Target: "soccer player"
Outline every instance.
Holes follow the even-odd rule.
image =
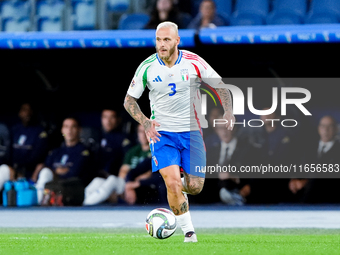
[[[38,173],[38,179],[36,185],[37,191],[38,203],[41,204],[43,199],[44,189],[46,183],[55,180],[55,178],[64,180],[69,178],[76,177],[83,181],[84,185],[88,184],[89,175],[91,164],[91,160],[90,153],[86,146],[80,141],[80,133],[81,127],[79,121],[75,118],[70,116],[65,118],[63,121],[61,130],[64,140],[63,144],[58,148],[51,151],[47,157],[44,164],[41,165],[40,169],[37,169]]]
[[[21,104],[18,114],[20,122],[12,127],[11,132],[11,140],[12,142],[8,160],[4,164],[0,165],[0,191],[2,188],[4,183],[10,180],[14,180],[18,177],[25,177],[29,180],[36,181],[34,173],[35,169],[39,168],[39,167],[44,160],[48,152],[48,136],[42,125],[40,125],[35,110],[32,103],[26,102]]]
[[[144,127],[146,134],[150,141],[152,156],[152,172],[159,171],[163,178],[167,189],[168,203],[185,235],[184,242],[198,242],[191,219],[186,193],[194,195],[199,194],[203,187],[205,178],[204,173],[194,170],[196,166],[206,166],[205,149],[199,120],[196,116],[200,106],[194,104],[198,102],[197,96],[199,92],[200,81],[202,80],[214,87],[219,84],[223,84],[221,78],[204,60],[194,53],[184,50],[178,50],[180,39],[177,25],[171,22],[161,22],[156,29],[156,52],[139,65],[125,97],[124,106],[131,116]],[[226,127],[231,131],[235,120],[232,112],[230,92],[224,88],[215,88],[222,100],[224,111],[223,117],[228,121]],[[142,94],[146,86],[150,90],[149,96],[152,115],[150,119],[142,113],[136,101]],[[180,166],[184,171],[184,178],[181,179]]]
[[[102,203],[111,197],[112,193],[115,193],[121,195],[124,191],[125,182],[123,178],[118,178],[119,170],[122,166],[124,156],[131,147],[131,143],[126,134],[123,133],[120,129],[120,117],[118,113],[115,109],[107,108],[103,108],[101,116],[101,121],[102,127],[101,140],[98,144],[97,148],[95,151],[95,166],[97,171],[96,176],[85,189],[85,194],[84,205],[94,205]]]

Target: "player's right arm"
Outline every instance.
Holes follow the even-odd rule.
[[[145,126],[149,127],[151,126],[151,122],[142,112],[137,102],[137,99],[128,94],[127,94],[124,101],[124,107],[131,116],[139,123],[145,127]]]
[[[144,127],[146,135],[147,135],[148,139],[152,139],[153,143],[159,141],[160,134],[156,131],[155,127],[161,125],[155,121],[148,118],[143,114],[137,102],[137,100],[142,94],[147,84],[147,72],[150,65],[155,58],[154,54],[141,64],[138,68],[131,83],[124,101],[124,107],[131,116],[133,118]]]
[[[137,104],[137,100],[128,94],[125,96],[124,106],[127,111],[131,116],[133,118],[143,126],[145,130],[146,136],[154,142],[160,141],[158,137],[162,136],[157,132],[155,128],[156,126],[160,126],[160,124],[153,120],[151,120],[144,115],[140,109],[139,105]]]

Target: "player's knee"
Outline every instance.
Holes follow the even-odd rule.
[[[167,180],[166,185],[168,192],[172,193],[173,194],[180,194],[182,191],[182,184],[181,180],[173,179],[169,180]]]
[[[39,176],[37,182],[38,183],[44,183],[44,184],[53,180],[53,173],[50,169],[45,167],[46,168],[44,168],[40,171]]]
[[[1,165],[0,166],[0,173],[4,175],[9,178],[10,173],[10,169],[8,165],[4,164],[3,164]]]
[[[190,192],[191,195],[197,195],[202,191],[203,187],[204,186],[200,187],[199,187],[191,189]]]
[[[11,178],[11,174],[10,169],[7,165],[3,164],[4,165],[0,165],[0,190],[2,189],[5,182],[10,180]]]
[[[201,180],[201,178],[197,181],[195,181],[191,182],[188,188],[188,190],[189,194],[193,195],[197,195],[202,191],[204,184],[204,179]]]

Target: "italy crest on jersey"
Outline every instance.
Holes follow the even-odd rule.
[[[181,71],[181,76],[183,81],[188,81],[189,79],[189,73],[188,69],[183,69],[179,70]]]
[[[130,88],[133,88],[135,86],[135,82],[134,79],[133,79],[130,85]]]

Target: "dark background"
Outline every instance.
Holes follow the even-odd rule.
[[[21,102],[26,101],[34,101],[38,109],[44,117],[57,119],[67,113],[80,112],[89,115],[95,115],[104,107],[109,105],[122,110],[124,97],[136,69],[142,61],[155,52],[155,48],[131,48],[127,49],[75,49],[41,50],[1,50],[1,82],[0,121],[10,122],[14,120]],[[291,44],[221,45],[202,45],[198,44],[195,48],[185,48],[198,54],[203,58],[223,77],[339,77],[339,44]],[[336,110],[340,108],[339,98],[338,94],[340,87],[336,86],[330,92],[328,87],[326,91],[321,85],[309,87],[305,84],[300,86],[310,90],[312,94],[312,99],[309,105],[317,109],[329,109]],[[149,100],[146,92],[139,101],[143,111],[147,114],[149,113]],[[99,120],[93,125],[99,125]]]

